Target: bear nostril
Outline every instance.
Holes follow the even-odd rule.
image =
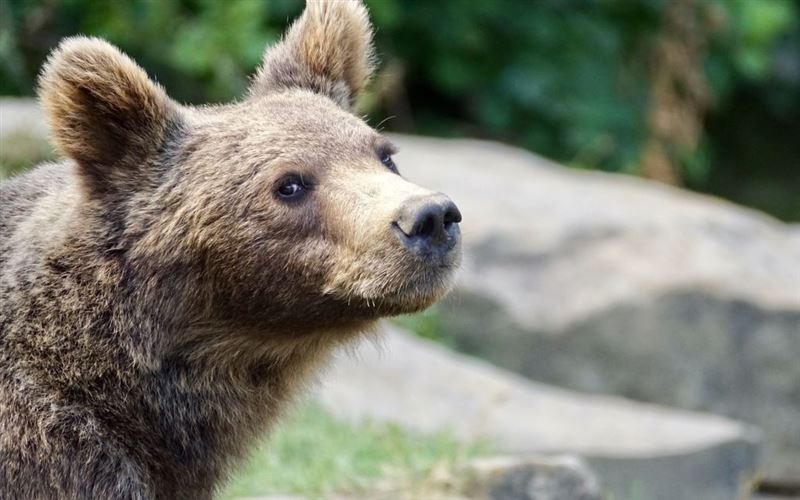
[[[437,220],[438,218],[435,213],[427,212],[422,213],[415,223],[409,236],[419,236],[426,237],[433,236],[437,228],[441,223]]]
[[[462,216],[459,210],[455,204],[451,201],[449,201],[446,206],[443,220],[444,222],[445,229],[447,229],[453,225],[461,222]]]

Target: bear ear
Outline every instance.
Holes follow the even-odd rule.
[[[373,70],[372,30],[366,9],[359,0],[308,0],[306,8],[301,17],[294,22],[282,41],[266,50],[262,65],[255,76],[250,89],[250,95],[263,95],[270,92],[293,87],[308,89],[330,97],[345,109],[352,110],[358,96],[368,82]]]
[[[134,181],[143,165],[160,145],[177,114],[177,107],[160,87],[149,79],[144,70],[110,44],[96,38],[74,37],[64,40],[48,59],[39,78],[39,97],[50,126],[54,141],[59,149],[78,163],[81,173],[90,186],[101,191],[112,189],[121,181]]]

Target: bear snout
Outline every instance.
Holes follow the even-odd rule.
[[[399,209],[393,224],[397,236],[405,248],[419,257],[426,258],[432,257],[442,259],[448,257],[458,245],[460,241],[460,231],[459,224],[462,219],[459,209],[451,199],[442,193],[415,197],[405,200]]]

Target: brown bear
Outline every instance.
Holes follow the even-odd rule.
[[[246,96],[233,104],[193,107],[177,104],[130,59],[102,40],[80,37],[65,40],[47,61],[40,76],[40,96],[55,142],[67,158],[7,181],[0,186],[0,498],[198,499],[211,497],[252,442],[266,430],[332,350],[372,330],[378,318],[427,308],[445,292],[460,254],[459,211],[447,197],[409,183],[397,173],[392,144],[351,112],[355,101],[372,70],[371,28],[364,7],[355,0],[312,1],[279,44],[269,48]]]

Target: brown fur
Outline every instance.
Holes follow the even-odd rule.
[[[402,201],[430,193],[384,168],[378,154],[392,146],[349,111],[371,73],[371,32],[364,7],[352,0],[311,2],[282,42],[268,51],[245,101],[223,106],[192,108],[176,104],[136,64],[107,43],[89,38],[68,39],[53,53],[41,73],[40,94],[56,143],[69,160],[43,166],[0,185],[0,498],[209,498],[256,436],[264,432],[332,350],[371,330],[379,317],[426,308],[444,292],[459,252],[434,265],[403,250],[390,225]],[[311,190],[299,201],[280,200],[275,189],[290,174],[302,177]]]

